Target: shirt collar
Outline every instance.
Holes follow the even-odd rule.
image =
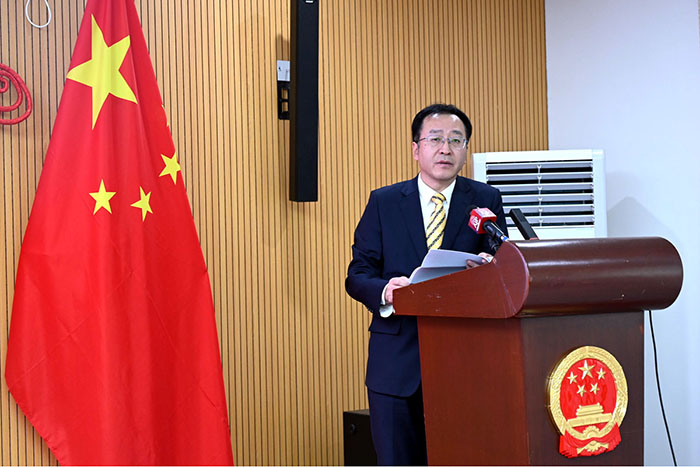
[[[431,198],[437,192],[431,188],[424,182],[419,174],[417,178],[418,189],[419,193],[420,201],[422,206],[429,206],[432,202]],[[446,208],[449,204],[450,200],[456,184],[456,178],[452,183],[441,192],[446,198],[444,204]]]

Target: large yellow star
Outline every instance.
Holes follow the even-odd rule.
[[[584,365],[578,368],[582,371],[582,381],[587,376],[592,377],[591,372],[591,370],[595,367],[593,366],[589,366],[587,360],[584,360]]]
[[[132,204],[130,205],[133,207],[140,208],[142,211],[142,221],[145,221],[146,213],[153,213],[150,206],[150,199],[151,191],[147,195],[144,191],[142,187],[140,187],[140,199]]]
[[[129,49],[131,37],[127,36],[108,47],[106,43],[102,32],[93,15],[92,20],[92,58],[85,62],[71,69],[67,74],[67,78],[92,87],[92,127],[93,129],[99,114],[109,94],[128,101],[137,103],[134,93],[122,75],[119,70]]]
[[[161,155],[162,159],[165,164],[165,167],[159,176],[171,175],[174,185],[177,181],[177,172],[181,170],[181,167],[177,159],[177,152],[170,158],[164,155]]]
[[[106,209],[111,215],[111,207],[109,201],[114,196],[116,192],[107,192],[104,184],[104,180],[101,180],[100,186],[98,192],[89,193],[96,201],[94,209],[93,215],[101,208]]]

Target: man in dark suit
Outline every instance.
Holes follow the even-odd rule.
[[[410,284],[407,277],[420,265],[429,248],[439,248],[478,253],[487,261],[494,251],[485,235],[477,235],[468,225],[468,208],[473,205],[490,208],[497,216],[499,226],[506,233],[506,225],[500,192],[495,188],[457,175],[466,162],[467,145],[472,132],[472,124],[464,113],[453,105],[434,104],[418,112],[412,124],[412,153],[421,170],[416,178],[374,190],[356,229],[346,284],[348,294],[365,305],[374,314],[370,327],[369,354],[366,377],[368,392],[372,436],[380,465],[426,465],[427,461],[417,327],[416,317],[398,316],[393,313],[393,290]],[[470,261],[467,268],[480,265]]]

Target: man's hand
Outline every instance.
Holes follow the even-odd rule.
[[[467,260],[467,269],[475,268],[484,264],[490,263],[493,258],[493,256],[487,253],[483,252],[478,254],[480,255],[479,256],[483,258],[480,262],[475,262],[471,260]]]
[[[385,289],[385,294],[384,299],[386,304],[388,305],[393,303],[393,291],[398,288],[404,287],[410,285],[409,279],[404,276],[391,278]]]

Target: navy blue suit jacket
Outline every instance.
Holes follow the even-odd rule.
[[[408,276],[419,266],[428,251],[416,178],[375,190],[370,195],[368,203],[356,229],[352,248],[353,258],[349,266],[346,281],[346,290],[351,297],[361,302],[374,314],[370,327],[369,353],[366,378],[367,387],[376,392],[398,396],[409,396],[416,391],[421,380],[416,317],[392,315],[385,319],[378,314],[383,290],[391,277]],[[446,226],[441,248],[475,253],[486,252],[493,253],[486,235],[477,235],[468,225],[467,209],[471,206],[487,207],[497,215],[499,227],[506,233],[506,225],[500,192],[486,184],[458,176],[450,202]]]

